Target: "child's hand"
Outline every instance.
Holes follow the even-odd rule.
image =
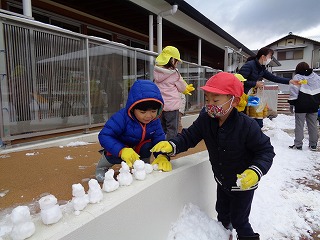
[[[297,85],[301,85],[300,80],[295,80],[291,79],[289,82],[289,84]]]
[[[159,154],[161,155],[158,155],[156,159],[152,162],[152,165],[158,164],[158,170],[162,170],[167,172],[172,170],[172,166],[170,162],[167,158],[166,156]]]
[[[186,86],[186,90],[182,93],[186,95],[188,94],[189,95],[193,95],[190,93],[196,89],[193,87],[193,84],[189,84]]]
[[[259,178],[256,172],[250,169],[246,169],[242,174],[238,174],[237,176],[238,180],[237,179],[237,184],[240,188],[244,190],[248,189],[253,186],[258,182]]]
[[[150,151],[151,152],[157,152],[168,153],[172,153],[173,149],[172,145],[167,141],[161,141],[155,145]]]
[[[140,159],[140,156],[131,148],[123,148],[121,151],[121,159],[125,161],[130,168],[131,168],[133,164],[135,161]]]

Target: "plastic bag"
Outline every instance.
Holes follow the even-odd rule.
[[[264,109],[267,103],[266,98],[264,95],[264,87],[257,88],[255,87],[253,88],[251,88],[248,93],[249,97],[248,98],[248,102],[247,106],[251,106],[256,107],[256,112],[262,112]],[[250,104],[250,98],[252,99]],[[258,100],[259,98],[259,102]]]

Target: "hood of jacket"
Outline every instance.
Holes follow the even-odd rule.
[[[132,86],[129,92],[128,97],[126,104],[126,110],[128,114],[132,119],[133,117],[131,111],[136,104],[140,102],[147,101],[155,101],[161,103],[161,107],[158,111],[156,119],[159,117],[162,111],[164,103],[161,93],[157,85],[150,80],[136,80]]]

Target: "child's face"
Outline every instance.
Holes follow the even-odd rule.
[[[225,104],[224,106],[223,104],[230,100],[233,97],[230,95],[225,95],[214,93],[209,92],[205,92],[205,101],[207,105],[213,105],[218,106],[223,105],[223,107],[224,111],[225,110],[231,105]]]
[[[135,110],[133,112],[138,121],[144,124],[148,124],[149,123],[156,118],[158,110],[149,109],[145,111],[137,109],[133,109]]]
[[[215,93],[205,92],[206,110],[209,116],[214,118],[218,118],[222,122],[227,118],[231,111],[232,107],[235,107],[239,101],[239,98],[236,98],[230,95],[224,95]]]

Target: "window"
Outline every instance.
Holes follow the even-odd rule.
[[[303,59],[303,50],[291,50],[289,51],[282,51],[277,53],[277,59],[281,61],[282,60],[290,60]]]

